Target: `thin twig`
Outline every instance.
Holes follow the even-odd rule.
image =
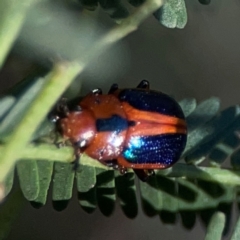
[[[131,33],[135,31],[138,27],[147,17],[158,9],[164,4],[164,0],[147,0],[147,1],[138,8],[137,8],[135,12],[125,19],[121,21],[121,24],[117,25],[100,39],[97,44],[93,47],[92,51],[88,53],[88,55],[83,58],[85,63],[86,62],[91,61],[95,56],[96,52],[99,55],[109,47],[113,44],[122,39]]]

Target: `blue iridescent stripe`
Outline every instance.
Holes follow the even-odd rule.
[[[179,159],[182,152],[185,146],[187,137],[186,134],[162,134],[164,135],[148,136],[139,136],[131,137],[127,145],[124,149],[123,153],[122,153],[124,157],[128,162],[138,164],[158,164],[171,165]]]

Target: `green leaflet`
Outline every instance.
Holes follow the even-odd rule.
[[[5,115],[7,111],[12,107],[15,102],[15,98],[11,96],[6,96],[0,99],[0,120],[4,115],[4,113]]]
[[[120,204],[123,211],[127,217],[132,218],[136,217],[138,212],[138,206],[136,194],[135,176],[135,174],[130,172],[125,174],[124,176],[122,175],[117,171],[115,171],[115,178],[116,190],[117,196],[120,201]]]
[[[13,185],[14,175],[14,169],[12,169],[9,173],[6,179],[5,180],[4,184],[5,188],[5,196],[7,196],[11,190]]]
[[[225,216],[224,214],[220,212],[216,212],[213,216],[209,225],[207,229],[207,233],[205,237],[205,240],[221,240],[222,238],[222,234],[225,222]]]
[[[68,200],[70,200],[72,196],[73,184],[75,172],[74,173],[72,164],[66,163],[60,163],[56,162],[54,165],[53,187],[52,199],[54,205],[57,210],[61,210],[65,208],[67,206]]]
[[[0,132],[1,138],[10,134],[16,125],[17,125],[24,115],[27,109],[30,105],[32,101],[36,96],[36,95],[40,90],[45,82],[43,78],[35,78],[32,82],[30,86],[28,86],[28,88],[23,94],[18,97],[16,102],[9,113],[1,122],[0,128]]]
[[[190,132],[204,124],[210,120],[216,115],[220,108],[220,101],[218,98],[212,97],[198,104],[197,106],[191,114],[187,116],[187,121],[188,131],[190,134]]]
[[[215,121],[212,123],[208,121],[212,119],[213,119],[220,107],[220,104],[219,99],[215,98],[211,98],[204,101],[198,105],[192,113],[188,115],[186,119],[188,128],[188,139],[186,147],[183,153],[183,157],[188,157],[187,159],[187,163],[197,161],[201,158],[196,158],[196,161],[194,157],[195,156],[191,157],[187,156],[190,153],[199,148],[199,146],[208,136],[212,136],[214,131],[214,127]]]
[[[192,98],[188,98],[190,99],[184,99],[179,102],[179,104],[181,107],[184,113],[185,117],[188,117],[195,109],[197,105],[196,99]]]
[[[86,192],[88,191],[95,186],[96,182],[96,171],[94,167],[87,166],[81,165],[80,166],[76,173],[77,182],[77,186],[78,192]]]
[[[184,28],[187,22],[187,13],[186,9],[185,2],[184,0],[166,0],[166,1],[162,7],[154,13],[155,18],[163,25],[166,27],[171,28],[180,28],[180,29]]]
[[[207,122],[213,118],[216,114],[220,108],[220,104],[219,99],[215,98],[211,98],[206,100],[199,104],[193,112],[189,115],[188,115],[186,119],[188,128],[188,140],[187,145],[184,151],[183,156],[185,156],[189,154],[190,150],[190,148],[192,152],[194,150],[194,146],[198,147],[201,141],[208,136],[213,134],[214,128],[210,126],[207,125]]]
[[[96,194],[96,172],[95,167],[80,165],[80,166],[76,173],[78,196],[79,203],[84,210],[89,213],[92,213],[96,208],[97,203]]]
[[[193,162],[199,159],[207,152],[211,150],[211,149],[218,140],[223,137],[225,132],[227,132],[229,127],[233,124],[234,120],[238,117],[239,113],[239,107],[237,106],[233,106],[223,111],[218,115],[213,118],[205,124],[204,124],[190,132],[188,136],[188,143],[185,150],[183,154],[183,156],[187,156],[186,160],[188,163]]]
[[[35,160],[20,160],[17,164],[17,170],[19,178],[20,185],[24,196],[28,201],[32,201],[36,199],[39,193],[39,179],[37,163]]]
[[[47,161],[37,161],[38,174],[39,184],[39,191],[37,197],[32,201],[32,205],[37,208],[42,206],[45,205],[49,188],[51,182],[53,170],[53,162]]]
[[[116,197],[115,192],[115,186],[114,171],[112,170],[108,170],[108,171],[101,169],[97,168],[96,171],[97,175],[97,179],[96,192],[98,205],[101,212],[106,216],[108,216],[112,214],[115,206]]]

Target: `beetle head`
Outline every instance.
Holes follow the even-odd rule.
[[[91,111],[86,109],[82,109],[78,106],[77,111],[69,111],[66,117],[60,118],[57,122],[57,127],[61,133],[64,138],[70,140],[73,144],[77,144],[80,148],[83,148],[89,145],[93,139],[96,133],[96,128],[95,119]]]

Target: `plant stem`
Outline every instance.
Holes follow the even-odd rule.
[[[224,169],[212,167],[201,167],[179,163],[177,163],[171,168],[165,170],[161,170],[157,171],[157,175],[163,175],[169,177],[196,179],[208,181],[213,182],[218,182],[222,184],[240,186],[240,171],[238,170]],[[53,145],[45,144],[41,144],[37,146],[29,145],[22,153],[22,158],[28,160],[42,160],[55,161],[69,163],[73,160],[73,147],[65,147],[58,149]],[[104,169],[110,169],[98,161],[91,158],[84,154],[81,159],[81,164],[93,167],[96,167]],[[0,146],[0,153],[2,150],[4,146]]]
[[[96,53],[99,55],[109,47],[113,44],[122,39],[134,31],[137,30],[138,26],[151,14],[161,7],[163,5],[164,1],[165,0],[147,0],[147,1],[138,8],[137,8],[135,12],[128,17],[126,19],[122,20],[120,24],[116,26],[96,42],[98,42],[92,49],[88,54],[88,56],[84,56],[84,62],[88,62],[89,61],[95,57]]]
[[[32,145],[28,146],[23,152],[22,154],[22,158],[26,160],[44,160],[61,162],[66,163],[70,163],[73,161],[74,157],[74,152],[72,147],[67,147],[59,148],[59,149],[54,145],[44,144],[42,144],[36,147]],[[110,169],[98,161],[91,158],[84,154],[83,154],[81,158],[81,164],[83,165],[87,165],[92,167],[96,167],[104,169]],[[1,152],[1,148],[0,146],[0,150]]]

